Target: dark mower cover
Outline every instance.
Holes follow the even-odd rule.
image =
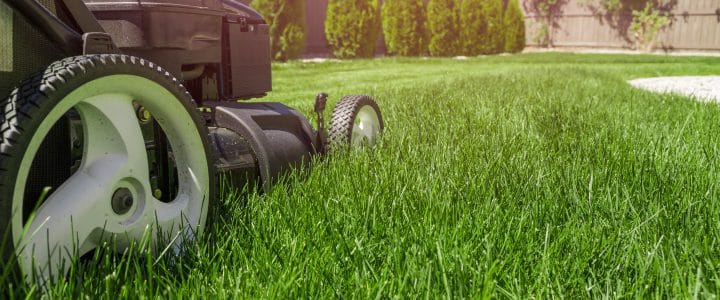
[[[309,163],[314,155],[333,149],[373,144],[384,127],[378,105],[369,96],[346,96],[334,108],[330,126],[326,131],[323,116],[327,95],[319,93],[314,102],[318,121],[315,130],[301,113],[278,102],[242,102],[238,101],[265,96],[272,89],[269,26],[258,12],[236,0],[0,0],[0,94],[3,98],[0,123],[0,229],[4,229],[2,253],[7,259],[0,266],[21,280],[39,279],[43,283],[63,275],[72,256],[81,256],[98,247],[104,238],[119,239],[117,251],[122,251],[149,228],[185,235],[181,242],[201,233],[216,196],[218,174],[239,188],[256,186],[266,191],[284,171]]]

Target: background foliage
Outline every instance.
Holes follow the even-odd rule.
[[[495,54],[503,52],[503,46],[505,34],[505,30],[503,20],[503,16],[504,12],[503,7],[503,0],[486,0],[483,6],[485,11],[484,13],[487,17],[486,21],[488,26],[486,34],[483,38],[484,49],[483,54]]]
[[[327,16],[325,22],[325,34],[330,46],[331,52],[335,57],[342,58],[374,57],[375,47],[380,31],[381,25],[377,0],[328,0]]]
[[[427,28],[429,35],[429,40],[428,51],[433,56],[453,56],[462,53],[460,35],[459,0],[429,0],[427,10]]]
[[[441,56],[494,54],[506,51],[521,52],[525,44],[522,12],[514,1],[506,6],[511,10],[506,12],[503,8],[503,0],[429,0],[426,7],[423,0],[385,0],[381,7],[377,0],[329,0],[325,25],[325,35],[333,56],[343,58],[374,57],[377,39],[382,31],[387,55],[411,56],[430,55]],[[305,37],[305,0],[253,0],[252,5],[264,15],[270,26],[272,57],[276,60],[282,61],[298,57],[303,50]],[[544,11],[549,10],[555,2],[565,0],[532,0],[540,3],[538,7]],[[505,38],[511,39],[506,46]],[[504,21],[506,13],[509,19]]]
[[[503,20],[503,0],[462,0],[460,16],[461,22],[461,34],[464,45],[464,55],[494,54],[502,52],[504,35]]]
[[[486,21],[487,17],[483,8],[483,4],[485,0],[463,0],[461,6],[460,18],[461,22],[461,38],[463,45],[463,55],[477,55],[483,52],[482,37],[486,35],[488,30],[487,22]]]
[[[525,19],[519,4],[518,0],[509,0],[503,17],[504,43],[503,48],[504,52],[515,53],[522,51],[524,48],[526,43],[525,30]]]
[[[303,50],[305,38],[305,0],[253,0],[251,5],[259,11],[263,15],[270,26],[270,37],[272,57],[276,60],[283,61],[298,57]]]
[[[636,10],[632,12],[633,18],[632,22],[629,28],[629,30],[633,33],[636,40],[637,49],[643,51],[648,52],[652,51],[656,42],[656,39],[659,32],[669,22],[669,18],[667,15],[655,10],[652,2],[648,2],[643,10]]]
[[[385,0],[382,9],[382,25],[388,55],[411,56],[417,56],[426,53],[427,47],[427,34],[425,30],[426,12],[425,6],[423,0]]]

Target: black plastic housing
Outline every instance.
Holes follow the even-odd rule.
[[[305,117],[295,110],[280,103],[268,102],[256,103],[209,102],[205,104],[212,108],[212,119],[213,126],[226,129],[235,133],[237,138],[227,134],[223,135],[223,143],[219,146],[220,162],[218,169],[225,171],[239,170],[243,175],[248,173],[247,163],[242,163],[248,159],[243,158],[238,163],[239,154],[235,151],[222,150],[240,146],[242,150],[248,148],[256,161],[257,170],[262,183],[262,187],[267,191],[273,183],[285,172],[290,169],[309,165],[312,156],[317,153],[321,146],[316,138],[316,134]],[[212,140],[219,140],[214,136]]]
[[[111,35],[115,43],[124,53],[145,58],[159,64],[179,78],[183,65],[219,63],[221,55],[222,21],[226,13],[218,1],[182,0],[120,1],[114,0],[85,0],[86,4],[93,13],[105,31]]]
[[[271,88],[271,66],[269,30],[268,26],[259,14],[251,8],[235,1],[205,0],[145,0],[141,1],[95,0],[85,0],[86,4],[123,53],[146,58],[159,64],[172,73],[181,78],[183,66],[200,65],[207,65],[218,71],[215,77],[217,81],[217,99],[206,100],[230,100],[245,99],[264,96]],[[195,99],[201,101],[207,99]]]
[[[272,89],[270,48],[269,35],[269,26],[265,24],[256,24],[248,23],[246,19],[235,16],[229,16],[225,18],[224,31],[228,50],[223,57],[223,66],[225,81],[224,90],[221,94],[223,99],[244,99],[252,97],[261,97]]]

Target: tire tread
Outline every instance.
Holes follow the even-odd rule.
[[[111,74],[127,74],[141,76],[162,84],[184,103],[189,111],[194,110],[196,106],[187,90],[177,79],[158,65],[137,57],[117,54],[99,54],[70,57],[54,62],[42,70],[33,74],[23,81],[0,102],[0,230],[9,231],[10,227],[12,200],[17,171],[33,133],[50,111],[68,94],[74,89],[73,85],[81,84],[89,77]],[[17,264],[12,263],[14,253],[11,234],[5,234],[0,241],[0,255],[4,256],[0,264],[0,275],[9,267],[13,276],[18,276]],[[202,136],[207,137],[207,132],[199,115],[191,112],[191,116],[198,127]],[[210,195],[214,200],[215,190],[213,175],[214,164],[210,163],[211,180]],[[208,161],[212,162],[212,154],[206,139],[204,139]],[[209,205],[211,213],[213,205]]]
[[[331,120],[330,124],[328,141],[330,150],[335,150],[346,147],[350,144],[355,117],[361,108],[366,105],[373,107],[378,114],[381,130],[383,129],[383,119],[379,109],[375,101],[370,96],[364,95],[350,95],[344,97],[337,103],[332,112]]]

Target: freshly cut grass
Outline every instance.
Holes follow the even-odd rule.
[[[634,89],[624,82],[630,78],[666,75],[720,74],[719,58],[555,54],[551,53],[467,59],[382,59],[305,64],[297,62],[274,65],[274,91],[267,100],[286,102],[310,115],[314,92],[327,91],[336,102],[342,94],[367,93],[378,101],[385,117],[386,131],[381,144],[370,150],[334,154],[312,166],[310,174],[292,174],[267,195],[234,193],[227,187],[208,239],[196,243],[180,258],[155,260],[144,251],[120,257],[103,254],[79,266],[67,282],[54,286],[50,293],[55,297],[144,298],[168,297],[389,298],[394,296],[439,298],[659,297],[714,297],[720,284],[720,186],[720,108],[715,104],[699,103],[680,96],[655,94]]]

